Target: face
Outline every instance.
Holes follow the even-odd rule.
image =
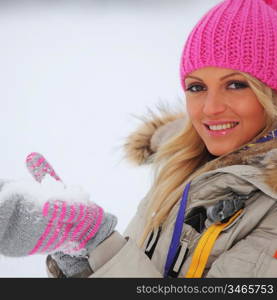
[[[236,71],[229,69],[214,67],[207,67],[197,70],[191,73],[185,78],[187,111],[194,127],[204,142],[208,150],[212,155],[219,156],[226,154],[247,143],[257,135],[265,128],[266,120],[266,116],[263,107],[250,87],[246,79],[243,75]]]

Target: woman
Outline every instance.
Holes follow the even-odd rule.
[[[194,28],[187,41],[182,55],[181,68],[181,81],[185,90],[188,121],[184,122],[181,114],[165,114],[163,118],[149,121],[136,133],[130,137],[126,147],[130,157],[140,163],[153,161],[157,175],[151,190],[139,207],[136,215],[127,229],[125,235],[138,242],[142,250],[137,260],[134,251],[123,248],[111,261],[97,271],[91,276],[129,276],[137,266],[136,276],[225,277],[275,277],[277,273],[277,261],[275,257],[277,248],[277,182],[276,178],[277,142],[274,136],[277,125],[276,113],[277,93],[277,61],[276,56],[277,22],[276,2],[270,4],[260,0],[230,0],[221,2],[206,14]],[[211,235],[212,241],[203,240],[205,233],[217,232],[221,229],[215,226],[219,223],[227,226],[216,236]],[[117,273],[124,260],[126,268]],[[187,202],[187,207],[181,200],[182,194]],[[123,252],[130,259],[122,259]],[[201,259],[203,253],[208,257]],[[151,262],[146,259],[147,254]]]
[[[126,150],[129,158],[139,164],[152,162],[156,173],[155,180],[148,194],[140,204],[136,214],[125,232],[126,242],[115,232],[91,252],[88,259],[93,270],[91,277],[242,277],[277,277],[277,148],[277,65],[276,50],[277,32],[277,2],[258,0],[226,0],[217,5],[202,18],[192,31],[186,43],[181,59],[181,82],[185,91],[187,113],[171,113],[164,110],[162,116],[151,119],[130,136],[126,144]],[[48,257],[48,265],[53,276],[61,274],[54,260]]]
[[[181,81],[186,97],[186,111],[174,112],[163,110],[161,116],[154,115],[129,137],[125,146],[129,159],[139,164],[152,163],[155,173],[154,182],[149,192],[139,205],[137,212],[124,233],[124,237],[114,230],[116,221],[112,215],[106,214],[96,205],[92,207],[87,222],[94,225],[84,246],[85,253],[71,255],[67,248],[71,246],[70,238],[67,247],[49,246],[47,261],[48,273],[52,277],[277,277],[277,149],[277,60],[276,56],[277,26],[277,2],[260,0],[225,0],[210,10],[193,29],[185,45],[181,62]],[[24,231],[36,232],[36,236],[21,255],[32,254],[33,246],[46,236],[46,232],[52,221],[42,222],[44,216],[39,216],[39,223],[44,225],[36,231],[29,227]],[[69,225],[77,230],[82,224],[77,216]],[[60,242],[67,239],[66,231],[58,230],[56,236],[62,232]],[[97,224],[94,216],[103,216]],[[58,210],[66,202],[58,202]],[[44,250],[50,242],[45,239]],[[9,256],[10,248],[5,252]]]

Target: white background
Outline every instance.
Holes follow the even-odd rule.
[[[0,1],[0,139],[1,143],[0,170],[0,178],[29,178],[24,162],[27,154],[34,151],[40,152],[48,159],[65,183],[80,185],[91,193],[91,199],[118,217],[117,230],[122,232],[135,212],[137,204],[146,193],[151,184],[150,167],[134,167],[125,161],[122,149],[125,138],[141,123],[131,115],[145,115],[148,108],[154,109],[158,103],[163,102],[175,104],[185,100],[180,84],[179,75],[179,64],[181,52],[185,41],[190,31],[202,15],[220,0],[156,0],[134,1],[130,0],[50,1],[7,1]],[[44,254],[21,258],[0,257],[0,277],[46,277]]]

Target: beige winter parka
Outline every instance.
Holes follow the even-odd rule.
[[[186,215],[197,207],[207,208],[227,198],[238,196],[245,198],[245,205],[240,215],[220,233],[211,251],[202,277],[215,277],[219,278],[236,277],[277,277],[277,260],[276,256],[277,246],[277,137],[267,142],[258,144],[246,150],[241,150],[210,162],[211,170],[199,176],[193,180],[189,191]],[[145,225],[145,209],[150,199],[146,196],[139,205],[135,215],[124,233],[124,237],[115,232],[95,249],[90,254],[89,261],[93,273],[87,277],[163,277],[165,263],[178,209],[179,203],[173,208],[167,220],[163,225],[160,233],[154,232],[151,239],[147,239],[144,248],[140,249],[136,244]],[[169,114],[144,122],[146,123],[128,138],[128,156],[139,164],[151,162],[152,155],[158,150],[160,145],[184,126],[184,114]],[[185,276],[191,263],[194,251],[200,238],[212,224],[209,218],[202,219],[202,225],[195,226],[185,220],[182,231],[180,244],[183,248],[180,252],[184,257],[176,258],[173,268],[180,278]],[[59,270],[49,256],[47,260],[49,277],[59,277]]]

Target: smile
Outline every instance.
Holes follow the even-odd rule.
[[[232,132],[237,126],[240,123],[238,122],[225,122],[227,123],[215,124],[210,125],[208,124],[204,124],[204,126],[208,132],[209,135],[212,136],[223,136],[227,134]]]
[[[207,125],[209,129],[215,131],[222,130],[226,129],[233,128],[237,125],[238,125],[238,122],[230,122],[230,123],[215,125]]]

